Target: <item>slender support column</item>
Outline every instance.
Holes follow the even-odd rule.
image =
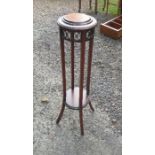
[[[87,86],[86,84],[87,92],[87,96],[89,96],[90,90],[90,84],[91,70],[92,58],[93,44],[93,40],[94,36],[93,37],[92,35],[94,35],[94,30],[95,29],[92,30],[90,35],[91,35],[91,40],[90,38],[89,45],[88,57],[88,61],[87,76]],[[94,109],[92,105],[90,99],[89,101],[89,105],[92,111],[94,111]]]
[[[84,31],[85,32],[81,32],[81,57],[80,62],[81,60],[80,65],[80,82],[79,97],[79,105],[80,103],[79,107],[80,111],[79,109],[80,120],[81,134],[82,135],[84,135],[83,122],[83,109],[82,105],[83,97],[83,86],[84,76],[84,72],[85,56],[85,44],[86,36],[86,32]]]
[[[62,75],[63,89],[63,101],[60,113],[56,121],[57,125],[61,119],[62,118],[65,107],[66,97],[66,78],[65,63],[65,59],[64,44],[63,31],[60,27],[60,39],[61,53],[61,59],[62,71]]]
[[[74,32],[71,32],[71,88],[73,92],[74,89]]]

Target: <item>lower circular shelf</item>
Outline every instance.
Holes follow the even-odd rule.
[[[73,91],[72,89],[67,90],[66,95],[66,106],[71,109],[78,110],[79,110],[79,87],[75,87]],[[86,93],[86,89],[83,89],[83,96],[82,107],[85,107],[87,105],[88,101],[87,94]]]

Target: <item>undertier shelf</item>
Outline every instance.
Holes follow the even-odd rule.
[[[80,106],[79,101],[79,87],[75,87],[73,91],[72,89],[67,90],[66,95],[66,106],[71,109],[78,110],[79,110],[79,104]],[[84,108],[87,104],[89,101],[87,96],[86,89],[83,89],[83,96],[82,107]]]

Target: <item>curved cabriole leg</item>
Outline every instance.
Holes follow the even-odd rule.
[[[56,123],[57,125],[60,121],[63,115],[64,110],[65,108],[65,104],[63,102],[61,109],[61,110],[58,117],[56,121]]]
[[[83,97],[83,86],[84,76],[84,72],[85,56],[85,44],[86,36],[86,32],[84,32],[86,31],[82,32],[81,37],[81,52],[80,67],[80,82],[79,97],[79,113],[80,121],[81,135],[84,135],[83,120],[83,109],[82,105]]]
[[[64,35],[63,31],[60,27],[60,39],[61,53],[61,61],[62,71],[62,75],[63,89],[63,101],[60,113],[56,121],[57,125],[61,119],[62,118],[65,107],[66,97],[66,78],[65,63],[65,58],[64,43],[64,37],[63,39]]]
[[[91,32],[91,35],[90,33],[91,38],[89,44],[88,58],[88,62],[87,75],[87,96],[89,96],[90,90],[90,82],[91,70],[92,58],[93,44],[93,40],[94,28]],[[92,111],[94,111],[94,109],[92,105],[90,99],[89,101],[89,105]]]
[[[91,101],[89,101],[89,105],[92,111],[94,112],[94,109],[91,103]]]

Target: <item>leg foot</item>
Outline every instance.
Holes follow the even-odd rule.
[[[91,103],[91,101],[89,101],[89,105],[92,111],[94,112],[94,109]]]
[[[63,102],[60,113],[56,121],[56,123],[57,125],[60,121],[63,115],[63,113],[65,108],[65,104]]]

